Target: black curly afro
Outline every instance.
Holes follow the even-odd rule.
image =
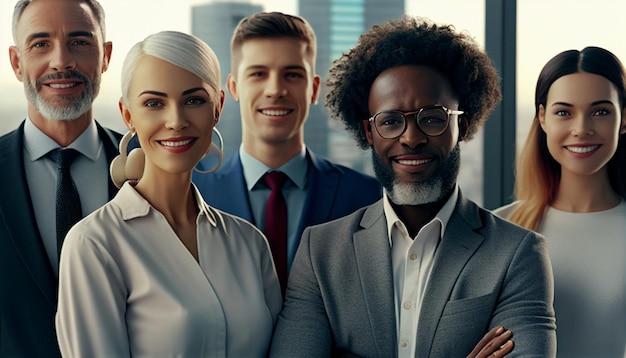
[[[438,25],[425,18],[405,16],[398,19],[388,20],[385,24],[376,25],[360,36],[357,45],[332,63],[327,80],[328,93],[326,97],[326,106],[334,119],[343,121],[346,128],[355,138],[362,149],[370,148],[361,122],[369,118],[368,99],[371,86],[376,77],[386,69],[403,65],[420,65],[432,67],[437,70],[449,80],[459,100],[459,109],[464,111],[468,122],[468,130],[465,140],[471,139],[501,99],[500,78],[490,59],[469,34],[456,31],[453,25]]]

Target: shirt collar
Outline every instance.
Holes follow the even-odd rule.
[[[51,151],[60,147],[56,142],[49,137],[33,124],[28,117],[24,127],[24,143],[27,154],[27,160],[35,161],[46,155]],[[91,121],[89,125],[67,148],[72,148],[77,150],[84,156],[93,161],[97,159],[100,148],[100,143],[97,128],[95,121]]]
[[[140,217],[147,216],[152,207],[148,201],[136,191],[130,181],[126,181],[120,189],[118,194],[113,200],[120,208],[123,220],[131,220]],[[209,222],[213,227],[217,227],[217,216],[205,202],[195,184],[191,183],[192,190],[196,198],[196,202],[198,207],[199,213],[198,217],[205,216]]]
[[[277,169],[285,173],[294,184],[300,189],[304,189],[306,183],[308,163],[306,156],[306,149],[304,146],[300,152],[286,163]],[[243,169],[244,178],[245,178],[248,191],[251,191],[264,174],[272,169],[246,152],[241,144],[239,152]]]
[[[441,225],[440,239],[443,239],[448,222],[455,208],[458,197],[458,185],[456,185],[452,193],[447,201],[436,215],[429,223],[435,221],[439,221]],[[392,207],[387,195],[386,190],[384,190],[383,197],[383,207],[387,224],[388,237],[390,245],[392,245],[392,230],[395,224],[405,226],[399,218]]]

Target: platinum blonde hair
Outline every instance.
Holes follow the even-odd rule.
[[[134,45],[128,53],[123,63],[121,79],[122,87],[122,100],[128,106],[128,97],[131,81],[140,59],[146,56],[151,56],[170,63],[187,71],[199,77],[213,89],[215,96],[219,96],[220,88],[220,67],[217,57],[212,49],[202,40],[192,35],[176,31],[163,31],[148,36],[142,41]]]

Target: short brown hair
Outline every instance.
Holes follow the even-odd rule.
[[[315,68],[316,44],[316,37],[313,29],[310,25],[304,18],[279,12],[259,12],[244,18],[240,21],[235,30],[231,40],[231,74],[235,76],[239,64],[241,61],[241,48],[244,42],[251,39],[260,38],[294,38],[302,40],[307,44],[307,55],[310,57],[313,73]]]

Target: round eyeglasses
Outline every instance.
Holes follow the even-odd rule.
[[[418,128],[426,135],[432,137],[438,136],[444,133],[448,127],[450,115],[459,115],[465,113],[462,111],[449,109],[441,105],[434,105],[421,108],[415,111],[405,112],[392,110],[379,112],[370,117],[369,121],[374,123],[374,126],[381,137],[388,139],[394,139],[399,137],[407,130],[408,116],[415,116]]]

